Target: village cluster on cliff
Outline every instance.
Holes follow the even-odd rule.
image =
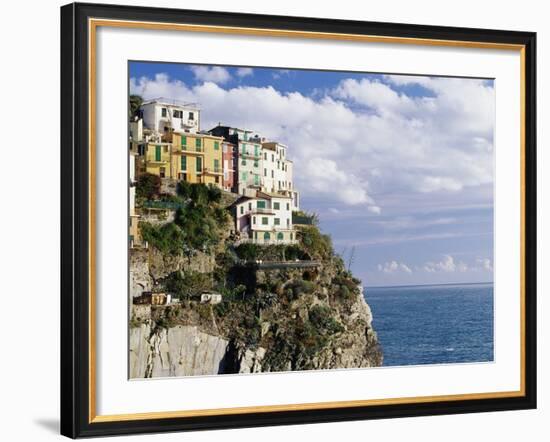
[[[382,354],[372,323],[372,315],[363,297],[361,283],[333,250],[330,237],[321,233],[316,216],[300,211],[298,190],[294,186],[293,167],[286,146],[252,131],[219,124],[208,131],[200,130],[201,113],[197,106],[164,99],[139,102],[130,115],[130,205],[129,209],[130,253],[130,377],[134,378],[377,366],[382,363]]]
[[[160,178],[164,184],[172,182],[204,183],[241,196],[233,205],[235,228],[239,241],[261,244],[290,244],[296,242],[296,233],[293,227],[292,214],[299,209],[299,194],[294,185],[293,176],[293,163],[288,157],[287,146],[262,136],[255,131],[220,125],[206,131],[201,129],[201,112],[197,105],[161,98],[143,102],[130,124],[130,214],[131,218],[130,239],[132,246],[143,246],[139,224],[140,213],[136,210],[135,197],[135,181],[143,174],[151,174]]]

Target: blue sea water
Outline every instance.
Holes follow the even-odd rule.
[[[373,326],[376,331],[383,350],[384,357],[383,366],[393,366],[466,362],[483,362],[492,361],[494,356],[493,311],[493,283],[479,284],[366,288],[364,294],[373,314]]]

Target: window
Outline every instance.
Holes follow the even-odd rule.
[[[268,176],[267,175],[267,170],[268,169],[264,168],[264,177]]]
[[[202,171],[202,159],[201,157],[197,157],[196,160],[196,171],[197,173],[201,173]]]
[[[264,239],[265,241],[269,241],[270,239],[270,234],[269,232],[265,232],[264,235]]]
[[[242,206],[240,206],[240,213],[241,215],[244,214],[244,207]]]
[[[277,168],[280,169],[280,163],[281,162],[277,161]]]
[[[254,153],[256,157],[260,156],[259,147],[258,145],[254,145]]]
[[[253,220],[253,224],[256,224],[256,218],[254,215]]]
[[[201,151],[202,144],[201,141],[203,141],[199,138],[196,138],[195,141],[196,150],[199,151]]]
[[[181,157],[181,169],[182,171],[186,171],[187,169],[187,157],[183,155]]]
[[[166,170],[165,167],[160,167],[159,173],[160,177],[161,178],[165,178],[166,174]]]
[[[161,108],[161,117],[167,117],[167,109],[165,108]]]
[[[181,146],[186,146],[187,144],[187,137],[185,136],[181,136]]]
[[[252,203],[248,203],[248,210],[251,211],[252,209]]]
[[[194,120],[194,114],[193,112],[189,112],[188,117],[189,120]]]
[[[286,203],[286,209],[287,211],[290,210],[290,204],[288,203]]]
[[[265,209],[266,205],[266,202],[264,201],[258,201],[257,204],[257,208]]]
[[[254,166],[255,168],[259,167],[259,163],[256,159],[254,162]]]
[[[273,203],[273,207],[275,210],[279,210],[280,208],[280,204],[279,202],[275,202]]]
[[[271,170],[271,178],[274,178],[274,170]]]
[[[242,172],[241,175],[241,181],[246,182],[248,179],[248,172]]]
[[[214,143],[214,148],[215,150],[219,150],[219,143],[220,142],[216,141]]]
[[[264,152],[264,160],[267,160],[267,154],[268,153]]]
[[[278,225],[276,226],[280,225],[280,218],[274,218],[274,225]]]
[[[214,172],[219,172],[219,161],[218,159],[214,159]]]
[[[183,111],[179,110],[174,110],[173,113],[173,117],[175,118],[182,119],[183,117]]]
[[[274,156],[272,153],[271,160],[273,163],[274,161]]]
[[[266,217],[262,217],[262,225],[268,225],[268,218]]]
[[[256,186],[259,186],[260,184],[260,176],[257,174],[255,174],[254,177],[254,182]]]
[[[243,158],[241,162],[241,165],[246,166],[247,162],[245,161],[247,160]]]
[[[254,232],[254,237],[257,241],[258,237],[257,232]]]
[[[284,239],[283,233],[281,232],[280,231],[277,235],[277,240],[279,240],[279,241]]]
[[[290,240],[293,240],[293,233],[290,233]]]
[[[243,155],[246,155],[247,151],[246,153],[246,144],[242,143],[241,146],[242,146],[241,149]]]
[[[286,222],[287,226],[288,228],[290,223],[290,222],[291,221],[287,218]]]
[[[155,161],[160,162],[161,160],[161,147],[160,145],[156,145],[155,148]]]

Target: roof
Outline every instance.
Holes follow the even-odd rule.
[[[276,198],[290,199],[293,197],[282,194],[272,192],[268,192],[258,191],[257,193],[257,197],[260,198],[269,198],[267,199]]]
[[[231,206],[240,204],[247,201],[254,199],[255,198],[248,197],[243,195],[241,196],[231,204]]]
[[[198,103],[189,102],[185,102],[174,99],[163,97],[154,98],[143,102],[141,106],[155,103],[163,105],[190,108],[194,110],[200,110]]]
[[[183,135],[193,137],[205,137],[210,138],[217,139],[224,142],[224,138],[221,136],[211,135],[213,134],[202,132],[195,132],[197,133],[186,132],[183,130],[177,129],[173,131],[173,132],[179,135]]]

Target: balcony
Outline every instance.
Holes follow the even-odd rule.
[[[189,155],[194,155],[203,156],[206,154],[201,150],[202,151],[193,150],[189,150],[187,146],[178,146],[171,152],[175,155],[184,155],[182,154]]]
[[[223,175],[223,170],[220,168],[205,168],[204,171],[205,174],[212,175],[219,175],[219,176]]]
[[[255,160],[259,161],[261,159],[261,155],[260,154],[256,155],[252,153],[245,153],[239,152],[239,156],[242,158]]]
[[[275,215],[275,213],[272,209],[266,208],[254,208],[249,212],[252,214],[260,214],[271,215]]]

